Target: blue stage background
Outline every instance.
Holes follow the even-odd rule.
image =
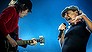
[[[28,40],[34,38],[39,38],[40,34],[41,35],[45,37],[45,44],[44,46],[40,46],[39,43],[35,46],[32,46],[28,45],[27,48],[23,48],[19,46],[18,49],[20,52],[61,52],[61,48],[60,48],[58,40],[57,40],[59,32],[58,30],[58,26],[62,23],[65,22],[68,26],[68,24],[61,16],[61,11],[66,7],[72,5],[78,6],[80,10],[82,10],[89,18],[90,19],[92,20],[92,0],[84,0],[86,1],[82,0],[31,0],[33,4],[32,13],[32,14],[29,13],[28,15],[23,18],[19,19],[19,25],[20,29],[19,30],[19,35],[20,33],[19,37],[24,40]],[[0,14],[2,10],[6,7],[10,0],[0,0]],[[92,52],[92,33],[91,35],[88,42],[87,47],[87,52]]]

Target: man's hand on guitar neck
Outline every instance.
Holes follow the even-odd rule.
[[[6,37],[9,42],[10,43],[12,47],[16,47],[17,46],[17,42],[12,38],[11,37],[8,33],[8,35]]]
[[[37,44],[37,40],[34,38],[32,38],[32,42],[31,45],[36,45]]]

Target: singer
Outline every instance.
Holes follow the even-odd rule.
[[[88,20],[91,24],[92,22],[88,19],[87,18],[85,14],[82,13],[84,12],[81,12],[77,6],[68,6],[70,7],[66,7],[61,13],[62,17],[69,23],[70,27],[66,29],[66,25],[62,24],[64,25],[61,24],[59,27],[59,29],[60,33],[58,37],[59,37],[58,40],[59,40],[61,44],[59,45],[62,45],[62,52],[86,52],[86,46],[90,35],[92,31],[90,30],[92,30],[90,24],[89,26]],[[63,32],[66,31],[65,33]]]

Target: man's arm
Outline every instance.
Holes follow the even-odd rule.
[[[18,34],[19,27],[17,26],[15,30],[11,33],[10,32],[11,37],[13,35],[15,40],[17,41],[18,40],[23,40],[19,38],[19,32]],[[25,48],[27,47],[27,44],[23,45],[19,45]]]
[[[76,25],[76,23],[81,21],[81,20],[85,21],[87,25],[89,30],[92,31],[92,22],[80,9],[80,13],[82,13],[82,14],[76,17],[74,21],[75,23]]]
[[[85,15],[87,14],[84,14],[80,9],[80,13],[81,13],[83,14],[79,15],[81,19],[83,19],[86,23],[91,32],[92,32],[92,21]]]
[[[17,46],[17,42],[12,38],[11,37],[8,33],[8,35],[6,37],[9,42],[10,43],[12,47],[16,47]]]
[[[90,30],[92,31],[92,21],[85,15],[80,16],[83,18],[87,25]]]
[[[58,39],[59,40],[61,47],[62,45],[62,44],[64,41],[64,31],[62,29],[59,34]]]
[[[9,22],[10,18],[11,20],[14,14],[14,8],[9,7],[5,9],[4,9],[2,13],[0,15],[0,30],[3,34],[3,36],[7,36],[8,34],[9,33],[10,33],[8,29],[7,30],[7,26],[6,23]]]
[[[62,47],[62,43],[64,42],[64,32],[66,28],[66,24],[64,23],[63,23],[59,26],[58,30],[60,31],[58,38],[59,41]]]

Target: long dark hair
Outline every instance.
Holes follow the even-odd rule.
[[[28,8],[28,12],[33,12],[31,11],[32,9],[32,2],[29,0],[18,0],[15,4],[16,11],[19,13],[21,11],[27,10]]]

